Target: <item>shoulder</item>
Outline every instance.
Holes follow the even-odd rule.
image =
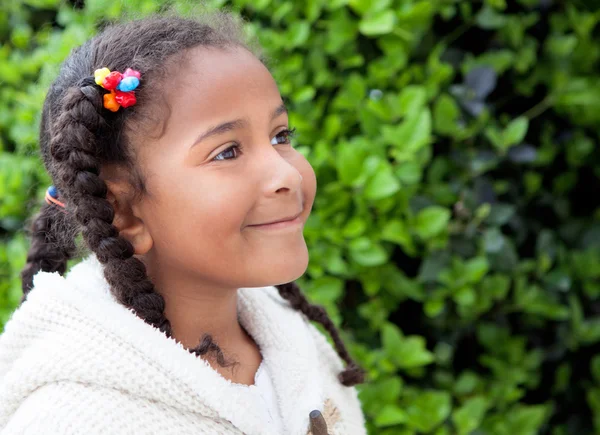
[[[325,369],[337,374],[344,368],[344,363],[337,353],[324,333],[300,311],[293,308],[287,300],[281,296],[278,290],[275,286],[268,286],[249,290],[246,295],[253,294],[252,298],[256,309],[263,311],[275,311],[281,317],[295,318],[295,326],[302,326],[301,331],[294,331],[300,333],[309,341],[316,350],[320,361]]]
[[[339,373],[345,369],[345,363],[338,354],[331,342],[327,333],[321,330],[316,323],[309,320],[305,315],[291,307],[290,303],[282,297],[275,286],[260,288],[265,304],[273,304],[274,309],[280,310],[287,319],[286,326],[295,325],[295,333],[298,340],[298,347],[301,348],[300,342],[306,341],[314,351],[316,366],[322,377],[325,393],[342,413],[347,430],[339,433],[364,433],[364,419],[361,404],[358,398],[357,388],[344,386],[338,379]]]
[[[9,415],[5,426],[0,422],[0,434],[48,433],[73,434],[80,433],[85,428],[87,433],[99,433],[111,430],[113,419],[107,418],[112,404],[103,398],[99,398],[93,389],[89,389],[83,385],[70,382],[53,383],[37,389],[30,394],[24,399],[13,413]]]
[[[31,393],[9,417],[5,426],[0,422],[0,435],[41,434],[51,434],[74,435],[84,433],[92,435],[111,434],[150,433],[188,433],[193,432],[201,435],[217,433],[228,434],[240,434],[228,422],[212,419],[201,414],[189,413],[155,402],[132,396],[117,390],[72,382],[56,382],[44,386]]]

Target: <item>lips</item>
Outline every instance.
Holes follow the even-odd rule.
[[[285,217],[272,221],[259,224],[251,225],[248,226],[259,226],[273,224],[281,222],[289,221],[294,219],[300,216],[302,212],[299,212],[299,213]]]

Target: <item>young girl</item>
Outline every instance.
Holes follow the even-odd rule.
[[[44,163],[54,183],[33,226],[31,247],[23,274],[24,298],[0,337],[0,434],[365,434],[364,421],[354,385],[363,381],[363,372],[352,360],[323,308],[310,304],[293,281],[304,273],[309,259],[302,229],[311,211],[316,189],[315,175],[309,163],[291,146],[287,112],[273,79],[260,57],[245,44],[238,23],[225,13],[204,21],[162,16],[106,27],[103,32],[72,52],[49,91],[43,108],[40,142]],[[64,276],[67,260],[76,256],[76,237],[79,230],[91,254]],[[334,340],[337,353],[309,320],[322,324]]]

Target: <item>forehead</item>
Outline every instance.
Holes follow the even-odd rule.
[[[200,117],[204,120],[233,116],[238,119],[242,115],[241,111],[252,110],[263,104],[269,107],[269,113],[281,99],[276,83],[267,68],[249,51],[240,47],[218,48],[199,47],[190,50],[180,71],[176,71],[175,89],[169,95],[173,118],[187,117],[192,113],[197,122]]]

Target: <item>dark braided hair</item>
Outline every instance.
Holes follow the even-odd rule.
[[[116,299],[147,323],[156,327],[168,337],[172,336],[171,324],[165,315],[165,299],[155,289],[146,272],[145,264],[135,257],[132,244],[120,236],[113,223],[114,209],[107,199],[107,185],[100,176],[101,167],[108,164],[126,165],[138,194],[145,193],[144,182],[136,167],[129,140],[138,131],[149,132],[167,117],[168,105],[157,107],[156,100],[166,101],[159,93],[162,87],[155,85],[165,80],[170,72],[184,61],[187,50],[199,46],[222,48],[237,46],[251,50],[261,61],[266,62],[257,48],[249,46],[245,41],[241,24],[231,15],[222,12],[191,19],[165,15],[106,26],[101,33],[74,50],[62,65],[60,73],[50,88],[43,107],[40,132],[40,145],[45,166],[61,193],[65,209],[44,205],[31,227],[32,242],[22,274],[24,301],[32,286],[33,275],[40,271],[65,273],[67,263],[76,253],[75,237],[80,231],[86,246],[97,256],[103,267],[105,277]],[[281,296],[310,320],[321,323],[331,335],[338,353],[348,366],[338,377],[344,385],[351,386],[363,381],[363,372],[352,360],[332,322],[322,307],[310,304],[295,283],[276,285]],[[120,71],[130,67],[141,72],[143,79],[136,92],[137,104],[113,113],[103,107],[104,89],[96,85],[92,75],[95,70],[102,67]],[[204,334],[197,347],[188,350],[199,356],[213,356],[221,366],[227,365],[222,351],[209,334]]]

